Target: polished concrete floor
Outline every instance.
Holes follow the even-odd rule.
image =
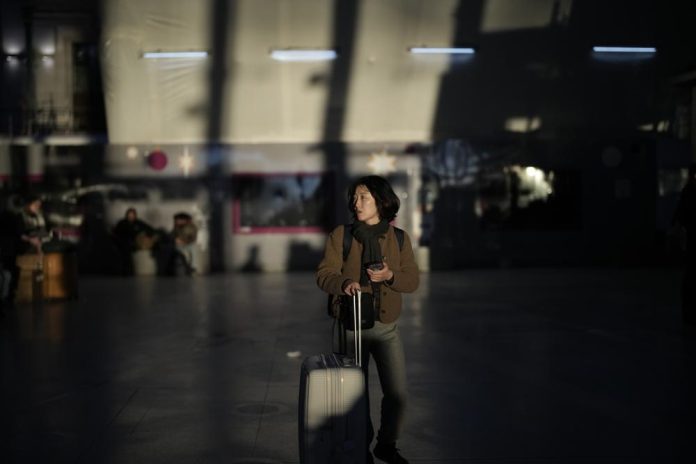
[[[0,321],[0,438],[2,463],[297,463],[297,405],[299,370],[303,356],[328,350],[331,325],[325,314],[325,299],[309,274],[236,274],[191,278],[82,278],[79,301],[12,308]],[[569,463],[692,462],[696,455],[696,335],[682,327],[679,315],[679,270],[670,269],[518,269],[424,274],[420,290],[408,298],[400,324],[408,363],[410,406],[407,426],[398,447],[414,463]],[[376,375],[371,375],[374,414],[378,405]]]

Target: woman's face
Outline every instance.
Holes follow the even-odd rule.
[[[366,186],[361,185],[356,188],[353,199],[356,217],[358,221],[362,221],[370,225],[374,225],[380,222],[380,218],[375,199],[367,188]]]

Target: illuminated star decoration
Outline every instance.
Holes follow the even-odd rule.
[[[396,157],[388,153],[385,148],[379,152],[371,153],[367,166],[374,174],[388,174],[396,171]]]
[[[187,146],[184,150],[184,154],[180,157],[179,162],[180,166],[183,170],[184,176],[188,177],[190,173],[191,168],[193,164],[193,159],[189,153]]]

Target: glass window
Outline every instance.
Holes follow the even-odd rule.
[[[330,173],[279,173],[277,174],[246,174],[233,176],[233,228],[236,233],[309,232],[321,232],[333,225],[334,188],[333,177]]]

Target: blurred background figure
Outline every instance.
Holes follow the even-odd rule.
[[[22,226],[22,230],[20,234],[21,241],[25,243],[23,253],[33,253],[42,254],[42,244],[50,239],[50,234],[46,226],[46,222],[43,215],[41,198],[36,195],[31,195],[27,197],[25,205],[21,212]]]
[[[144,242],[150,245],[148,249],[152,248],[152,241],[154,241],[155,231],[150,225],[138,218],[136,209],[131,207],[127,209],[123,219],[120,220],[113,229],[113,235],[122,256],[124,273],[127,275],[133,274],[133,261],[132,256],[134,252],[143,247]]]
[[[176,254],[174,261],[174,274],[179,275],[183,274],[190,275],[196,273],[195,263],[197,262],[196,249],[196,245],[198,229],[194,223],[191,215],[184,212],[180,212],[174,215],[174,224],[172,234],[175,246]]]

